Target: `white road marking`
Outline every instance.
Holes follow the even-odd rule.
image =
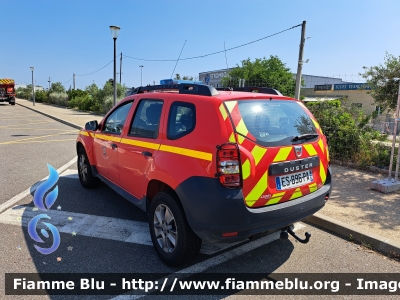
[[[65,233],[72,233],[74,230],[78,235],[118,241],[137,244],[152,246],[148,223],[109,217],[98,216],[57,210],[49,210],[45,212],[51,217],[51,223],[58,228],[59,231]],[[280,231],[248,243],[242,242],[230,244],[213,244],[203,243],[201,253],[210,255],[215,254],[228,248],[243,243],[245,243],[234,248],[167,276],[169,278],[175,278],[179,275],[181,279],[190,276],[191,274],[204,272],[208,269],[237,257],[255,249],[279,239]],[[18,226],[28,226],[29,221],[41,211],[32,211],[32,207],[18,206],[10,208],[15,203],[27,196],[37,188],[38,184],[14,197],[0,206],[0,212],[6,209],[6,211],[0,214],[0,223]],[[68,163],[57,170],[61,177],[73,178],[78,179],[76,170],[66,169],[76,161],[76,157]],[[121,295],[112,299],[134,299],[142,297],[146,295]],[[298,230],[307,226],[296,222],[294,227],[294,231]],[[38,223],[38,228],[44,228],[44,224]],[[46,176],[42,181],[47,180]],[[68,219],[72,216],[72,220]]]
[[[77,235],[104,239],[150,246],[153,245],[150,237],[149,226],[147,222],[136,221],[109,217],[100,216],[50,209],[45,212],[37,210],[33,211],[32,207],[20,206],[15,206],[0,214],[0,223],[9,225],[22,226],[27,227],[29,222],[32,218],[40,213],[45,213],[51,218],[51,222],[60,232],[72,234],[75,231]],[[211,255],[244,242],[236,243],[223,243],[215,244],[203,243],[200,253]],[[42,223],[38,222],[38,228],[47,228]],[[69,217],[73,217],[70,222]]]
[[[7,209],[24,198],[29,195],[35,191],[38,185],[39,184],[34,184],[33,186],[29,188],[17,195],[11,199],[0,205],[0,212],[1,212]],[[67,163],[58,169],[57,172],[60,174],[66,170],[74,163],[76,163],[77,159],[77,157],[75,157]],[[42,181],[47,180],[48,176],[41,180]]]
[[[280,237],[280,233],[279,231],[261,238],[249,243],[239,246],[228,251],[207,259],[203,261],[171,274],[158,280],[158,282],[164,282],[167,277],[168,281],[167,287],[171,285],[174,280],[178,278],[181,280],[191,276],[194,274],[205,272],[206,270],[226,262],[246,253],[279,239]],[[133,295],[125,294],[117,296],[110,300],[115,300],[138,299],[146,296],[153,291],[151,291],[147,293],[142,293],[137,295]],[[306,226],[297,222],[293,230],[297,230]],[[134,292],[140,293],[140,291],[136,291]]]

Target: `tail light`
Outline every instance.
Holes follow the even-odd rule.
[[[13,93],[14,89],[12,88],[7,88],[7,93]]]
[[[219,180],[222,185],[229,188],[242,187],[241,165],[240,162],[239,150],[236,143],[227,143],[217,147],[217,172],[216,176],[219,177]]]

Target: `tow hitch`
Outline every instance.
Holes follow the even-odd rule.
[[[295,234],[290,227],[283,228],[280,234],[280,238],[283,239],[288,239],[288,234],[289,234],[295,238],[295,239],[304,244],[308,243],[311,236],[312,235],[308,232],[305,233],[305,239],[302,239]]]

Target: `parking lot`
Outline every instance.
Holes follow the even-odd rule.
[[[0,274],[17,272],[34,273],[184,273],[229,273],[233,274],[250,273],[268,274],[273,273],[337,273],[352,272],[400,273],[400,266],[397,262],[324,231],[306,224],[300,223],[295,224],[295,230],[302,237],[307,230],[313,234],[310,241],[306,246],[292,239],[280,240],[277,234],[237,244],[203,244],[201,253],[193,263],[179,268],[168,267],[159,259],[151,243],[146,214],[114,192],[104,184],[93,190],[84,189],[79,182],[76,166],[75,141],[78,130],[72,128],[22,107],[5,105],[0,105],[0,151],[1,155],[0,208],[0,230],[3,241],[0,245]],[[48,255],[40,254],[34,247],[35,243],[28,234],[27,226],[32,217],[38,214],[33,205],[33,192],[48,174],[47,163],[59,171],[57,200],[48,212],[52,224],[58,228],[61,236],[61,243],[56,251]],[[61,296],[46,296],[46,298],[61,298]]]

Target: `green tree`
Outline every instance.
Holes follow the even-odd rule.
[[[88,95],[88,92],[83,90],[77,89],[75,90],[71,89],[67,91],[68,96],[68,100],[71,100],[77,97],[79,97],[83,96]]]
[[[87,92],[94,97],[96,97],[99,91],[99,87],[94,83],[90,85],[85,88],[86,93]]]
[[[269,60],[264,57],[261,59],[257,58],[252,62],[249,58],[241,62],[241,66],[238,65],[230,71],[228,76],[222,78],[221,82],[223,86],[238,86],[239,82],[239,79],[246,79],[246,85],[262,85],[276,89],[285,95],[294,96],[295,86],[295,79],[289,68],[276,56],[270,56]]]
[[[25,88],[21,87],[20,87],[16,90],[16,94],[17,98],[21,98],[23,99],[30,100],[32,97],[32,85],[28,84]]]
[[[50,88],[49,93],[54,93],[52,92],[61,93],[65,92],[65,88],[62,84],[61,82],[56,82],[52,83]]]
[[[400,79],[400,56],[396,57],[386,52],[384,60],[384,65],[380,64],[378,66],[366,67],[362,67],[365,71],[361,76],[366,79],[367,83],[371,88],[371,90],[369,93],[375,100],[376,104],[380,106],[384,109],[388,108],[391,109],[395,109],[397,105],[397,101]]]
[[[37,90],[39,91],[35,91],[35,101],[37,102],[41,102],[48,103],[48,96],[49,96],[47,92],[43,90]]]

